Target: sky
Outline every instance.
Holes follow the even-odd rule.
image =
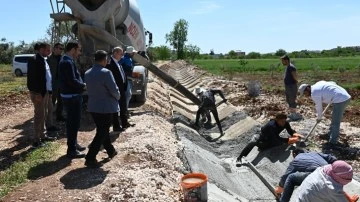
[[[302,50],[317,50],[330,49],[339,46],[353,46],[360,45],[359,35],[360,31],[360,1],[356,0],[291,0],[210,0],[137,0],[145,28],[153,33],[154,46],[166,45],[165,35],[173,29],[174,23],[180,19],[185,19],[189,23],[187,44],[191,44],[199,46],[202,53],[209,53],[212,48],[215,53],[226,53],[232,50],[240,50],[247,53],[253,51],[263,53],[274,52],[281,48],[288,52]],[[41,0],[3,0],[0,10],[0,38],[4,37],[9,41],[17,43],[22,40],[28,43],[43,38],[46,34],[46,29],[51,22],[49,15],[51,11],[50,1]]]

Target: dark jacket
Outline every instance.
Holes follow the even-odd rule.
[[[47,62],[50,68],[52,77],[52,86],[53,90],[58,88],[58,66],[61,59],[61,55],[56,55],[52,54],[47,58]]]
[[[282,145],[280,144],[286,143],[288,142],[288,138],[283,138],[278,135],[281,133],[285,128],[289,134],[290,135],[292,136],[295,132],[295,130],[293,130],[288,122],[285,123],[284,127],[279,126],[274,119],[271,119],[266,125],[261,128],[261,134],[259,140],[261,142],[265,142],[273,146]]]
[[[80,94],[84,92],[85,84],[82,79],[77,68],[76,69],[75,63],[72,58],[66,55],[64,55],[61,60],[59,64],[58,70],[60,93],[65,94]]]
[[[335,161],[337,160],[334,156],[326,154],[313,152],[308,152],[310,153],[301,153],[297,155],[294,159],[289,165],[285,173],[281,178],[279,184],[279,186],[284,187],[285,182],[288,176],[289,175],[296,172],[313,172],[316,168],[321,167],[325,165],[331,164]]]
[[[200,93],[200,98],[201,102],[200,107],[214,107],[215,105],[215,94],[219,94],[221,97],[221,98],[225,99],[225,98],[221,90],[212,89],[208,89],[210,90],[204,91],[201,95]]]
[[[108,69],[112,72],[114,78],[117,85],[119,89],[120,93],[121,96],[125,96],[125,92],[127,87],[127,79],[125,74],[124,76],[124,81],[123,78],[122,78],[120,70],[116,63],[118,61],[114,61],[114,60],[111,56],[110,63],[105,67]],[[119,63],[120,67],[121,69],[122,67]]]
[[[46,70],[45,59],[39,54],[35,54],[34,58],[30,58],[27,65],[28,69],[27,78],[27,86],[29,90],[30,91],[34,93],[41,94],[43,97],[46,93]]]

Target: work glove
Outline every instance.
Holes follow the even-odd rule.
[[[293,144],[299,141],[299,137],[290,137],[288,140],[288,144],[291,145],[289,144]]]
[[[275,188],[275,192],[278,197],[280,197],[284,190],[284,188],[280,186],[278,186]]]
[[[298,133],[295,133],[292,135],[293,137],[304,138],[304,136]]]
[[[345,196],[349,202],[354,202],[358,201],[359,197],[358,195],[351,195],[345,192],[344,191]]]

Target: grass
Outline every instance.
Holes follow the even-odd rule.
[[[0,174],[0,199],[5,196],[13,189],[19,185],[27,181],[28,180],[29,172],[42,172],[38,171],[34,168],[41,164],[54,158],[56,151],[59,147],[59,143],[49,143],[48,146],[41,148],[35,150],[26,155],[23,159],[16,162],[7,169]]]
[[[26,77],[16,77],[12,74],[11,69],[11,65],[8,65],[0,64],[0,96],[6,96],[10,94],[19,93],[26,91],[27,91],[26,82]]]
[[[241,72],[264,71],[269,71],[271,66],[275,66],[275,71],[284,71],[284,68],[281,63],[280,59],[249,59],[245,60],[235,59],[212,59],[208,60],[195,60],[194,64],[199,66],[213,74],[221,75],[225,73]],[[298,69],[300,71],[306,71],[310,70],[317,71],[329,70],[334,71],[345,71],[357,69],[360,71],[360,57],[334,57],[332,58],[311,58],[293,59],[292,61]],[[247,64],[241,64],[240,60],[241,61],[247,61]]]

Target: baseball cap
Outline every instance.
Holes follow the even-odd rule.
[[[300,94],[301,97],[303,95],[305,90],[308,85],[309,87],[309,84],[301,84],[298,90],[298,91]]]
[[[128,53],[138,52],[133,48],[135,47],[129,46],[127,47],[125,52]]]

